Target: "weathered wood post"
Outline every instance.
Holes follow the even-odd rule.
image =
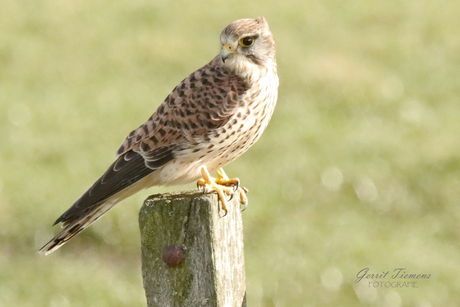
[[[239,197],[234,197],[228,205],[228,212],[225,217],[215,193],[205,194],[195,190],[172,194],[160,194],[150,196],[144,203],[139,214],[141,240],[143,281],[149,307],[157,306],[162,307],[182,306],[237,307],[246,306],[246,296],[242,222]]]

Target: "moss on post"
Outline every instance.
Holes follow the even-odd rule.
[[[228,206],[228,213],[225,217],[215,194],[204,194],[195,190],[178,193],[152,195],[144,203],[139,213],[142,253],[142,266],[144,285],[149,307],[158,306],[246,306],[245,297],[245,277],[242,222],[239,199],[235,196]]]

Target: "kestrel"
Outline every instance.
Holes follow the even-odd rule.
[[[63,229],[39,251],[45,254],[53,252],[93,223],[119,202],[145,188],[153,186],[183,184],[198,180],[198,186],[208,192],[216,191],[221,202],[222,210],[226,210],[227,197],[237,193],[246,202],[245,190],[239,187],[239,179],[229,179],[222,168],[245,152],[258,140],[268,124],[273,113],[277,99],[279,82],[277,72],[275,42],[267,22],[262,16],[256,19],[243,19],[233,22],[224,29],[220,36],[222,47],[221,52],[214,59],[179,83],[147,121],[128,135],[117,152],[117,159],[108,169],[54,224],[62,223]],[[217,171],[218,179],[211,177],[210,172]]]

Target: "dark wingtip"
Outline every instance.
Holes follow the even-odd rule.
[[[64,220],[64,216],[63,218],[64,215],[62,215],[51,225],[54,226],[60,223]]]

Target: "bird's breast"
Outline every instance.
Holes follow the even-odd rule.
[[[214,170],[227,164],[234,160],[249,149],[260,137],[268,125],[274,111],[277,99],[278,91],[278,79],[276,72],[259,78],[241,98],[240,107],[230,119],[222,128],[218,129],[209,142],[213,145],[214,151],[212,162],[208,167],[209,170]]]
[[[194,141],[189,144],[178,153],[174,160],[169,163],[163,168],[155,176],[161,177],[160,182],[155,184],[182,184],[196,180],[201,177],[200,168],[203,164],[211,172],[223,167],[237,158],[249,149],[261,136],[268,124],[272,116],[276,104],[278,91],[278,78],[275,71],[274,73],[261,77],[255,82],[253,82],[247,92],[239,98],[239,104],[240,106],[224,125],[205,134],[195,137]]]

